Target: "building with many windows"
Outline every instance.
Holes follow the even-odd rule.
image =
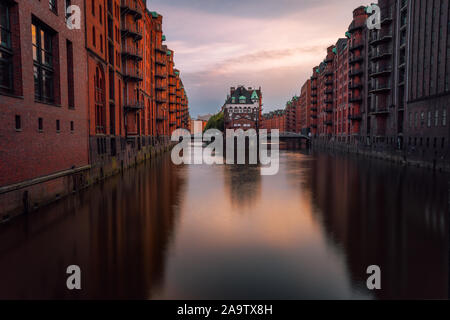
[[[18,206],[20,212],[30,211],[37,203],[50,201],[56,197],[78,187],[78,175],[89,169],[89,154],[87,94],[87,63],[85,51],[84,30],[69,30],[66,25],[64,1],[43,1],[0,1],[0,8],[0,115],[0,200],[0,220],[6,219],[15,213]],[[72,0],[71,3],[77,5],[84,10],[84,0]]]
[[[259,129],[260,125],[262,105],[262,97],[261,88],[257,89],[247,88],[243,86],[238,86],[237,88],[233,87],[230,88],[230,92],[222,109],[224,113],[224,123],[225,129],[241,129],[245,130],[252,129]]]
[[[5,0],[0,2],[0,110],[0,135],[2,139],[0,146],[0,200],[4,205],[0,211],[0,220],[31,209],[136,163],[148,158],[158,150],[166,148],[169,142],[169,135],[177,128],[190,128],[188,100],[178,69],[174,68],[174,52],[163,45],[162,16],[147,9],[144,0]],[[70,5],[79,6],[81,15],[80,29],[69,28],[68,22],[75,18],[66,10]]]

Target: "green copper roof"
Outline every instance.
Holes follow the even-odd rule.
[[[316,68],[316,73],[319,73],[319,68]]]
[[[337,50],[335,46],[332,50],[332,52],[336,54],[337,52]]]
[[[257,90],[254,90],[251,97],[252,101],[254,99],[259,99],[258,95],[256,91]]]
[[[177,71],[173,72],[177,75],[179,75],[179,72]]]
[[[171,56],[171,51],[168,50],[167,53],[168,56]]]
[[[346,37],[349,38],[351,37],[351,33],[347,31],[345,34]]]
[[[158,16],[159,16],[157,12],[153,11],[152,10],[151,14],[153,18],[158,18]]]
[[[162,35],[162,41],[166,41],[166,36],[164,35]]]

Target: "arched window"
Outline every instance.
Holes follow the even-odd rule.
[[[97,66],[95,75],[94,76],[94,80],[95,102],[95,115],[96,133],[106,133],[105,112],[105,93],[104,95],[105,87],[105,83],[104,74],[101,66]]]

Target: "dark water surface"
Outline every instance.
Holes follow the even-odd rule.
[[[294,151],[282,151],[280,155],[280,173],[275,176],[261,176],[259,166],[173,166],[169,155],[131,170],[31,214],[20,217],[0,226],[0,298],[88,298],[141,299],[194,298],[209,299],[226,298],[347,299],[448,298],[449,226],[449,176],[415,168],[404,168],[384,162],[323,153],[307,155]],[[66,267],[75,264],[82,269],[82,291],[66,290]],[[382,290],[370,291],[366,288],[366,268],[373,264],[380,265]]]

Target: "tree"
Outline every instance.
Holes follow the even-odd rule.
[[[224,116],[223,112],[219,112],[211,117],[208,121],[206,125],[204,130],[213,129],[217,129],[223,132],[224,130]]]

